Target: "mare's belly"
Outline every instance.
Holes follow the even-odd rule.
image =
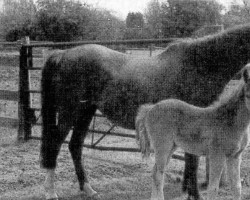
[[[113,80],[106,86],[101,95],[101,97],[98,102],[98,109],[110,120],[116,124],[123,127],[123,128],[134,129],[135,125],[135,118],[137,113],[138,107],[142,104],[147,103],[148,95],[141,86],[137,83],[130,80]]]
[[[138,107],[139,107],[138,102],[132,98],[128,98],[125,94],[125,96],[118,95],[117,93],[115,94],[111,94],[108,96],[106,96],[104,100],[98,103],[98,109],[113,123],[124,128],[133,129],[134,129],[135,123],[135,119]]]
[[[105,105],[105,106],[99,108],[99,109],[105,117],[113,123],[118,126],[129,129],[135,129],[135,118],[136,112],[135,114],[134,110],[138,110],[136,108],[133,110],[129,108],[127,109],[123,109],[126,107],[121,107],[109,106]]]
[[[179,147],[184,151],[188,153],[200,156],[203,156],[208,155],[211,142],[209,138],[204,138],[197,140],[198,139],[182,138],[176,138],[175,140],[175,144]]]

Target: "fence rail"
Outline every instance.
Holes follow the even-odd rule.
[[[16,91],[10,91],[4,90],[0,90],[0,99],[3,100],[14,101],[18,101],[19,95],[20,94]]]
[[[19,120],[14,118],[0,117],[0,127],[16,128],[18,128],[19,124]]]
[[[16,91],[10,91],[4,90],[0,90],[0,100],[11,101],[18,101],[19,97],[19,93]],[[5,117],[0,117],[0,127],[4,127],[17,128],[19,124],[19,120],[18,119]]]
[[[162,44],[167,44],[176,40],[178,40],[178,38],[168,38],[164,39],[151,39],[133,40],[117,40],[99,41],[95,41],[97,40],[92,41],[88,41],[72,42],[63,42],[53,43],[49,42],[45,43],[39,43],[27,44],[23,44],[23,47],[29,47],[33,48],[38,47],[51,47],[55,48],[66,47],[68,48],[69,47],[77,46],[87,44],[91,44],[110,45],[140,45],[153,44],[157,45]]]

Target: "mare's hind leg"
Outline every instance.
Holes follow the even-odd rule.
[[[67,112],[59,112],[60,114],[59,113],[58,125],[53,125],[55,126],[51,128],[47,134],[43,134],[42,138],[41,153],[42,158],[41,162],[42,166],[46,169],[46,178],[44,184],[45,193],[46,199],[58,199],[55,189],[54,184],[54,180],[56,164],[56,160],[60,150],[61,146],[70,130],[70,126],[68,123],[69,120]]]
[[[153,178],[152,191],[151,200],[164,200],[164,195],[163,191],[164,185],[164,170],[168,163],[173,153],[176,149],[175,145],[174,144],[170,144],[164,143],[165,144],[156,147],[155,150],[155,164],[153,169],[152,178]]]
[[[198,166],[199,161],[199,157],[188,153],[185,153],[185,168],[184,173],[183,190],[184,192],[188,191],[188,200],[199,200],[203,198],[199,195],[197,176]]]
[[[240,169],[241,160],[241,156],[240,154],[237,158],[233,157],[228,158],[227,163],[228,174],[229,176],[230,182],[232,189],[234,198],[232,199],[236,200],[240,200],[241,198],[241,186]]]
[[[81,109],[80,107],[78,118],[75,125],[71,139],[69,145],[69,149],[72,157],[76,172],[77,176],[79,182],[80,190],[86,192],[87,196],[92,196],[96,194],[96,191],[93,190],[88,181],[87,175],[81,161],[82,157],[82,150],[84,139],[88,130],[89,125],[96,110],[97,109],[95,105],[82,105]]]
[[[210,164],[209,173],[209,182],[208,191],[207,200],[215,200],[218,193],[219,187],[220,178],[223,170],[224,165],[225,167],[226,158],[224,154],[220,152],[212,152],[209,156],[209,166]]]

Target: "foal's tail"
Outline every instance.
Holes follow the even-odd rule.
[[[147,158],[150,156],[151,148],[150,136],[147,130],[146,125],[146,121],[148,112],[150,111],[153,106],[154,105],[148,104],[144,105],[142,105],[139,109],[137,113],[135,125],[136,131],[136,138],[139,144],[140,148],[143,158]]]

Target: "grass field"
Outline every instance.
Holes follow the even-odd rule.
[[[153,158],[147,162],[143,161],[139,153],[119,152],[105,152],[83,148],[83,157],[86,169],[89,175],[90,182],[93,186],[100,194],[102,200],[141,200],[150,199],[151,185],[151,171],[153,164]],[[40,141],[36,140],[31,140],[24,143],[16,143],[17,129],[0,128],[0,200],[40,200],[44,199],[42,184],[44,180],[44,171],[40,169],[39,162],[39,157]],[[66,144],[64,144],[58,158],[58,166],[56,172],[56,187],[61,200],[83,200],[88,198],[78,192],[78,184],[70,155]],[[165,174],[165,199],[178,200],[182,200],[186,199],[187,195],[182,193],[181,188],[181,182],[183,175],[184,162],[172,159],[168,168]],[[0,59],[0,89],[13,90],[18,90],[18,67],[9,67],[7,63],[3,64]],[[250,199],[250,147],[244,152],[241,173],[243,189],[243,200]],[[107,137],[101,144],[105,146],[116,146],[137,147],[136,143],[133,139],[116,137]],[[17,117],[17,102],[12,102],[0,101],[0,115],[13,117]],[[229,187],[224,187],[219,192],[220,200],[227,200],[232,199]],[[200,163],[198,176],[199,182],[204,182],[205,176],[204,158],[202,158]],[[40,72],[35,72],[30,76],[33,77],[32,83],[32,87],[36,88],[39,87]],[[108,124],[107,120],[103,119],[97,121],[98,128],[107,128]],[[33,128],[34,135],[40,135],[41,128],[37,126]],[[34,104],[39,104],[38,97],[34,99]],[[117,131],[128,132],[130,130],[119,129]],[[202,191],[202,195],[206,196],[206,191]],[[91,136],[88,136],[87,141],[89,141]]]

